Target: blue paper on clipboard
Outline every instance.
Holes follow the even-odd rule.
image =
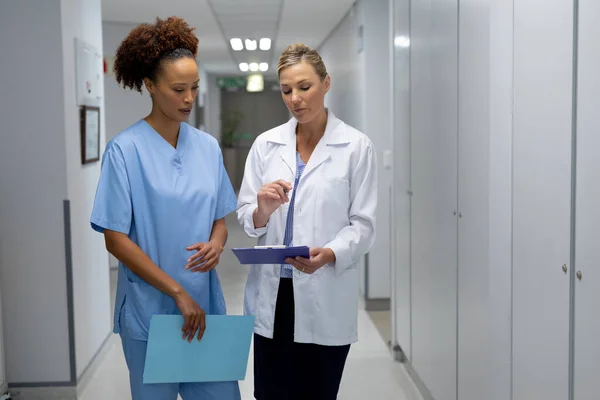
[[[200,342],[196,339],[190,343],[183,339],[181,329],[185,320],[179,315],[154,315],[151,319],[143,380],[144,384],[165,383],[241,381],[245,379],[254,324],[254,317],[248,316],[206,315],[206,329],[203,337]]]
[[[299,257],[310,258],[310,250],[308,246],[286,247],[277,246],[271,247],[264,246],[266,247],[254,248],[236,248],[232,249],[241,264],[284,264],[286,258],[290,257],[291,258]]]

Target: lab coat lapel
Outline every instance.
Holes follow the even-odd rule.
[[[296,135],[295,133],[297,122],[294,118],[285,126],[286,129],[282,132],[282,142],[284,145],[280,154],[283,161],[288,167],[294,178],[296,174]]]
[[[331,155],[330,151],[325,143],[322,139],[317,145],[310,158],[303,173],[303,177],[307,176],[330,157]]]

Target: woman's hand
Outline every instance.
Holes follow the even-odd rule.
[[[198,340],[200,341],[205,331],[206,326],[205,321],[205,311],[191,298],[187,292],[183,291],[173,297],[177,306],[184,318],[184,324],[182,328],[183,335],[183,339],[191,342],[198,331]]]
[[[198,251],[188,259],[188,263],[185,267],[186,271],[191,269],[191,272],[200,272],[204,273],[212,270],[218,265],[223,248],[212,241],[205,243],[197,243],[191,246],[187,247],[187,251]]]
[[[256,228],[263,227],[265,226],[272,213],[285,203],[290,201],[287,194],[292,188],[291,184],[283,180],[279,180],[265,185],[258,191],[257,198],[258,206],[255,212],[254,220]]]
[[[310,248],[310,258],[297,257],[294,259],[288,258],[284,261],[302,272],[308,274],[312,274],[325,265],[329,263],[333,263],[336,259],[335,254],[331,248]]]

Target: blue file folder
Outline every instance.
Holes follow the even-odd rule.
[[[290,257],[291,258],[299,257],[310,258],[310,252],[309,247],[303,246],[299,246],[297,247],[272,247],[250,248],[236,248],[232,249],[241,264],[284,264],[286,258]]]
[[[154,315],[151,321],[143,380],[144,384],[167,383],[236,381],[245,379],[254,324],[254,317],[249,316],[206,315],[206,330],[200,342],[196,338],[190,343],[182,338],[183,317],[179,315]]]

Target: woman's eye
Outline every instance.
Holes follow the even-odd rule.
[[[282,92],[287,95],[288,94],[292,92],[289,90],[284,91]]]
[[[305,87],[301,88],[301,90],[306,91],[310,89],[310,87]]]

